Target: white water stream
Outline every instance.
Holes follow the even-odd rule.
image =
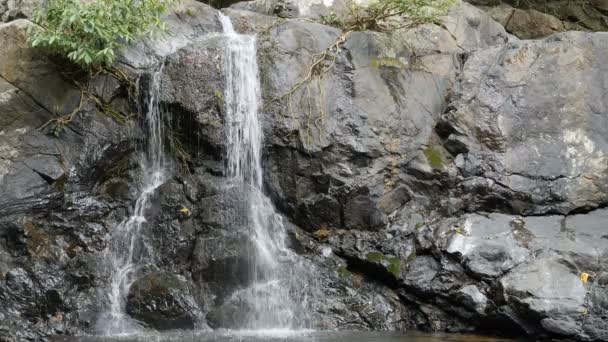
[[[262,152],[263,134],[258,115],[261,99],[257,60],[256,39],[254,35],[236,34],[229,17],[220,14],[220,19],[226,39],[225,67],[226,79],[225,94],[227,141],[228,146],[227,173],[235,185],[241,187],[248,206],[247,219],[250,237],[255,248],[250,276],[252,280],[252,285],[236,293],[243,303],[244,309],[249,313],[246,322],[242,322],[242,329],[287,331],[306,327],[305,317],[306,297],[309,291],[307,277],[310,270],[305,268],[300,257],[286,246],[286,229],[281,217],[276,211],[270,200],[263,192]]]
[[[107,294],[110,302],[109,309],[98,321],[97,328],[98,332],[105,336],[132,334],[141,330],[140,325],[126,314],[126,297],[134,280],[134,276],[143,264],[142,260],[147,254],[146,248],[142,238],[142,227],[146,222],[145,214],[151,197],[157,188],[163,184],[167,177],[167,163],[164,153],[164,143],[163,124],[159,105],[160,79],[162,72],[162,66],[152,76],[150,87],[144,108],[146,109],[146,138],[144,153],[140,160],[140,166],[143,171],[143,182],[140,194],[135,204],[132,214],[113,229],[107,256],[111,269],[111,275],[110,288]]]

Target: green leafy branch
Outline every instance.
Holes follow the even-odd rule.
[[[166,31],[166,24],[161,20],[161,16],[167,11],[168,7],[174,0],[50,0],[36,10],[33,19],[36,24],[29,29],[30,42],[33,47],[45,48],[58,53],[81,66],[89,68],[112,65],[116,56],[116,51],[144,36]]]

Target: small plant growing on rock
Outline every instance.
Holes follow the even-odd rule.
[[[439,16],[443,15],[454,2],[454,0],[374,0],[365,5],[360,5],[353,2],[349,7],[349,13],[343,18],[330,17],[331,21],[323,17],[322,20],[331,25],[339,26],[347,30],[358,31],[368,30],[387,31],[405,27],[411,27],[419,24],[436,21]]]
[[[305,75],[286,92],[271,101],[276,102],[285,101],[284,105],[291,115],[281,115],[290,116],[295,121],[292,105],[294,94],[299,91],[303,92],[299,103],[308,103],[308,112],[302,126],[305,128],[299,132],[303,137],[305,148],[311,148],[311,133],[313,128],[317,129],[320,144],[323,140],[323,123],[325,116],[325,102],[321,81],[324,76],[335,68],[338,55],[342,52],[343,46],[352,32],[369,30],[380,31],[391,31],[403,28],[411,28],[423,23],[436,22],[440,16],[446,13],[455,0],[372,0],[363,6],[353,0],[349,5],[349,12],[343,16],[332,12],[321,16],[319,21],[324,24],[342,28],[343,32],[337,37],[336,41],[324,50],[312,55],[309,69]],[[384,58],[371,63],[378,67],[389,67],[397,69],[406,69],[406,65],[397,59]],[[318,111],[317,115],[313,114],[314,101],[319,102],[314,111]]]
[[[111,66],[115,58],[116,51],[144,36],[166,30],[166,24],[161,20],[161,16],[174,0],[141,0],[137,1],[129,0],[50,0],[36,10],[33,20],[37,25],[30,30],[30,41],[32,46],[46,48],[58,53],[79,65],[91,68],[102,66]]]
[[[40,127],[41,131],[50,125],[50,132],[58,135],[79,113],[87,99],[92,101],[97,109],[122,123],[129,119],[132,115],[113,108],[110,102],[98,96],[90,87],[90,81],[101,73],[105,73],[117,79],[130,98],[135,85],[130,77],[118,68],[112,67],[117,51],[145,36],[166,32],[167,28],[161,17],[176,0],[46,0],[34,13],[33,20],[36,25],[32,25],[28,31],[30,44],[34,47],[44,48],[75,64],[67,66],[69,70],[74,65],[80,67],[63,74],[68,78],[81,90],[79,105],[70,113],[52,118]]]
[[[317,240],[319,241],[323,241],[328,239],[331,233],[327,226],[323,225],[320,228],[313,232],[313,237]]]

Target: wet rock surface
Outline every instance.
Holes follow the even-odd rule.
[[[608,190],[606,74],[608,37],[605,33],[560,32],[542,40],[518,40],[543,35],[521,24],[525,36],[470,4],[456,4],[441,22],[389,33],[349,32],[297,18],[314,18],[327,9],[308,2],[294,5],[255,1],[225,9],[239,31],[256,33],[263,105],[259,113],[265,136],[265,187],[288,228],[289,246],[314,267],[314,292],[304,321],[318,329],[472,331],[591,341],[608,340],[608,282]],[[56,136],[38,128],[59,112],[69,112],[79,104],[79,91],[60,77],[58,65],[25,43],[26,18],[0,24],[0,297],[0,341],[45,340],[54,335],[92,333],[100,313],[107,307],[108,270],[101,263],[110,233],[131,211],[139,186],[138,148],[143,138],[136,119],[122,125],[86,100],[75,120]],[[161,100],[170,133],[181,141],[166,143],[174,159],[172,177],[153,195],[143,228],[143,243],[157,256],[141,269],[128,297],[128,313],[152,329],[232,328],[243,320],[239,292],[254,280],[245,275],[253,256],[249,224],[243,220],[244,197],[223,174],[225,155],[223,44],[216,10],[200,3],[188,2],[169,14],[169,24],[176,34],[165,41],[143,41],[122,54],[120,66],[139,79],[140,90],[145,92],[151,72],[163,65]],[[322,77],[314,76],[297,89],[291,88],[308,74],[312,57],[338,41],[339,53],[325,60],[329,67]],[[90,85],[116,108],[134,110],[112,81],[100,78]]]
[[[137,280],[130,286],[127,304],[127,312],[134,318],[157,330],[187,329],[191,330],[197,328],[201,323],[199,315],[200,311],[194,299],[190,293],[188,282],[184,279],[176,276],[170,273],[156,272],[145,275]]]

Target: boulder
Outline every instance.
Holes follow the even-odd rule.
[[[530,39],[543,38],[557,32],[561,32],[565,31],[564,24],[560,20],[553,16],[532,9],[526,10],[528,11],[518,10],[514,11],[511,18],[505,28],[511,33],[522,39]]]
[[[127,303],[127,311],[130,316],[144,323],[150,327],[159,330],[182,329],[195,329],[198,325],[200,321],[200,311],[194,299],[190,293],[188,282],[184,279],[170,273],[162,272],[153,272],[139,278],[134,282],[130,288]]]
[[[606,105],[601,86],[605,81],[601,72],[606,62],[606,55],[602,53],[608,42],[606,34],[572,33],[555,34],[543,41],[528,41],[500,47],[496,46],[474,53],[467,59],[461,76],[462,80],[455,89],[450,105],[453,110],[443,116],[436,129],[443,139],[444,146],[454,155],[456,164],[465,179],[461,184],[463,191],[473,195],[479,200],[469,203],[469,210],[489,209],[522,214],[541,214],[549,212],[567,213],[580,208],[592,208],[604,204],[608,189],[602,180],[608,171],[608,165],[604,151],[608,140],[598,127],[606,126],[606,117],[599,114]]]
[[[441,227],[440,234],[446,234],[445,252],[456,255],[470,272],[479,278],[499,277],[518,265],[526,261],[529,257],[530,251],[521,246],[513,227],[514,223],[513,218],[506,215],[494,214],[485,217],[474,214],[465,217],[463,221],[454,223],[450,222],[447,226]]]
[[[419,305],[440,305],[445,298],[449,298],[450,306],[441,310],[453,313],[459,319],[473,318],[534,335],[567,337],[577,340],[594,340],[589,336],[605,336],[606,329],[600,318],[606,313],[604,296],[598,294],[604,291],[602,264],[607,261],[608,245],[601,227],[605,227],[606,209],[599,209],[589,213],[566,216],[551,215],[543,216],[516,216],[493,213],[464,215],[458,218],[448,218],[430,225],[420,225],[412,231],[417,237],[416,254],[401,271],[405,292],[400,295]]]
[[[443,25],[456,41],[457,45],[466,51],[471,51],[495,45],[503,44],[517,39],[511,36],[506,32],[504,27],[483,11],[465,2],[456,2],[449,10],[446,16],[440,19]]]
[[[586,291],[583,283],[580,278],[565,266],[547,258],[542,258],[514,270],[514,271],[499,281],[503,289],[506,302],[530,316],[526,317],[529,321],[533,317],[539,319],[543,328],[558,335],[570,336],[580,334],[580,318],[585,312]]]

